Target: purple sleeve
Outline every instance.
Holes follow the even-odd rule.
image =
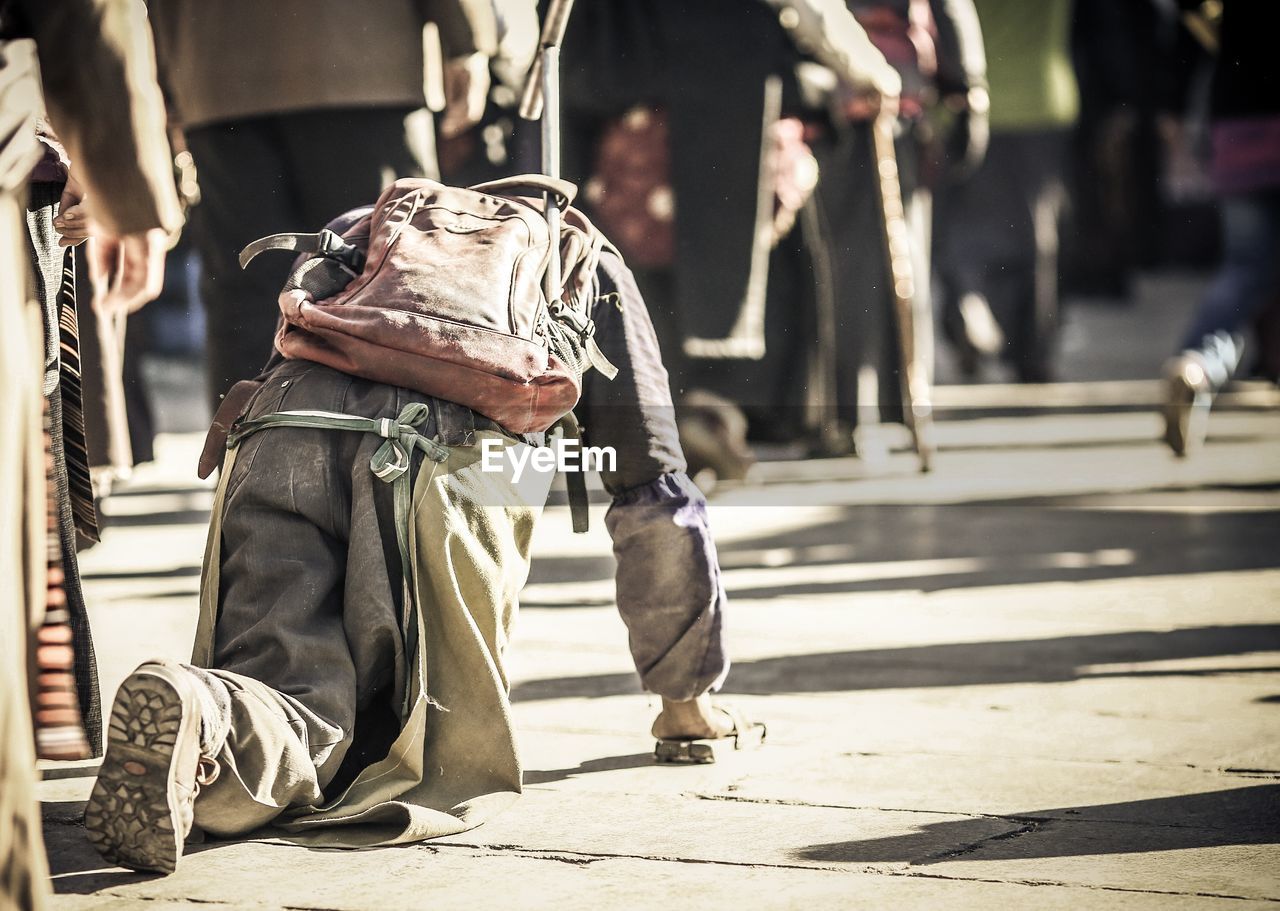
[[[683,472],[674,472],[616,494],[604,520],[613,542],[616,561],[616,600],[621,617],[628,628],[632,656],[645,688],[669,699],[686,700],[719,687],[730,667],[724,643],[723,617],[726,595],[709,526],[705,497]]]

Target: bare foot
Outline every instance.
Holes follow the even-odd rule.
[[[734,732],[734,721],[726,712],[712,706],[710,694],[704,694],[692,700],[680,702],[662,698],[663,709],[653,724],[651,731],[654,737],[660,740],[699,739],[717,739],[726,737]]]

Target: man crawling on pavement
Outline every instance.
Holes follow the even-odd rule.
[[[245,395],[230,394],[214,428],[229,429],[205,558],[199,624],[191,662],[147,661],[123,682],[111,709],[105,758],[85,812],[88,837],[108,859],[137,870],[173,871],[193,828],[217,837],[268,836],[316,846],[359,847],[410,842],[466,831],[509,804],[522,790],[503,654],[529,567],[531,535],[551,483],[547,473],[482,470],[481,446],[526,447],[546,440],[542,431],[493,419],[468,400],[466,384],[430,394],[388,354],[372,368],[319,329],[326,301],[370,281],[387,231],[384,271],[404,267],[415,243],[453,240],[539,212],[530,200],[496,190],[474,203],[485,210],[428,237],[415,219],[457,216],[429,201],[453,190],[428,181],[399,181],[373,209],[357,210],[331,223],[328,248],[300,260],[279,300],[283,316],[271,362]],[[723,625],[726,598],[702,495],[685,474],[666,374],[645,306],[621,257],[571,208],[562,234],[565,298],[581,301],[581,344],[564,358],[618,366],[584,373],[575,413],[586,441],[615,449],[617,459],[601,478],[613,501],[605,517],[616,555],[617,601],[642,686],[663,699],[653,726],[658,762],[712,762],[717,744],[744,747],[760,742],[765,730],[710,701],[728,671]],[[406,187],[429,200],[405,209]]]

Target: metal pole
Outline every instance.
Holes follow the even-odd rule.
[[[542,167],[545,175],[554,178],[560,178],[560,150],[559,45],[552,44],[544,47],[540,56],[541,66],[542,114],[541,125]],[[546,276],[546,292],[548,303],[553,304],[559,299],[561,290],[561,266],[559,247],[561,215],[556,197],[548,192],[545,196],[545,210],[551,248]]]

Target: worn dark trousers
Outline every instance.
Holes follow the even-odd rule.
[[[290,264],[287,257],[264,257],[242,272],[237,261],[239,251],[252,240],[276,232],[318,230],[339,213],[375,201],[383,187],[401,176],[434,176],[435,166],[427,114],[406,107],[296,112],[214,124],[187,130],[186,138],[197,167],[202,199],[192,214],[192,226],[203,269],[200,288],[208,323],[206,350],[208,391],[214,404],[234,382],[257,375],[269,357],[279,312],[275,303]]]

